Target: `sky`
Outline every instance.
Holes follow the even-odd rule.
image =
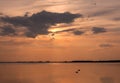
[[[120,9],[120,1],[118,0],[63,0],[54,0],[56,1],[50,0],[0,0],[0,61],[5,61],[38,60],[103,60],[116,59],[120,59],[120,17],[119,13],[120,13],[119,7]]]

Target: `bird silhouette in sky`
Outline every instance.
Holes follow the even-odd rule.
[[[54,35],[55,37],[55,33],[51,33],[50,36],[51,40],[54,40],[55,39]]]

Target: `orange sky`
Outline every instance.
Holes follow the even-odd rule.
[[[75,1],[71,0],[55,0],[57,1],[49,0],[12,0],[14,1],[6,0],[0,0],[0,18],[6,16],[6,15],[11,17],[22,16],[27,12],[29,12],[29,17],[32,17],[32,14],[36,14],[44,10],[51,12],[62,13],[66,12],[70,12],[72,14],[81,14],[84,16],[79,18],[75,18],[73,22],[68,23],[62,22],[64,23],[57,23],[50,26],[49,25],[48,31],[54,32],[54,37],[52,37],[51,33],[46,35],[40,34],[36,34],[38,35],[33,38],[27,37],[22,34],[27,30],[26,26],[19,26],[19,27],[11,23],[10,26],[11,26],[21,35],[17,36],[5,35],[0,35],[0,61],[6,61],[27,60],[87,60],[91,60],[116,59],[120,59],[120,50],[119,52],[120,46],[120,16],[119,18],[120,9],[119,11],[120,1],[118,0],[107,0],[103,1],[99,0],[79,0]],[[5,28],[3,26],[7,25],[7,23],[5,23],[0,20],[0,34],[5,32],[1,29]],[[97,27],[98,32],[92,28]],[[106,32],[101,31],[101,28],[107,31],[104,31]]]

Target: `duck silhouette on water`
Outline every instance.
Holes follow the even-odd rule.
[[[78,74],[80,71],[80,69],[79,69],[74,73]]]

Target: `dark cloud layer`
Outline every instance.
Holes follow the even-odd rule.
[[[25,16],[10,17],[9,16],[1,17],[0,19],[2,22],[11,24],[15,27],[17,28],[20,27],[18,28],[22,27],[26,27],[26,28],[28,31],[23,34],[28,37],[33,37],[33,38],[37,36],[39,34],[44,35],[49,34],[49,31],[48,30],[51,25],[54,25],[58,23],[69,23],[73,22],[75,18],[78,18],[82,16],[83,15],[77,14],[72,14],[68,12],[62,13],[56,13],[44,11],[40,12],[37,13],[32,15],[33,16],[23,15]],[[14,29],[13,31],[12,28],[8,27],[10,28],[6,27],[8,28],[5,28],[3,33],[5,34],[14,33]]]
[[[9,35],[13,36],[11,35],[16,35],[15,32],[15,31],[12,26],[8,25],[4,25],[6,26],[1,26],[0,29],[1,32],[0,33],[1,36]]]
[[[100,27],[93,27],[92,30],[93,33],[95,34],[107,32],[108,31],[104,28]]]

